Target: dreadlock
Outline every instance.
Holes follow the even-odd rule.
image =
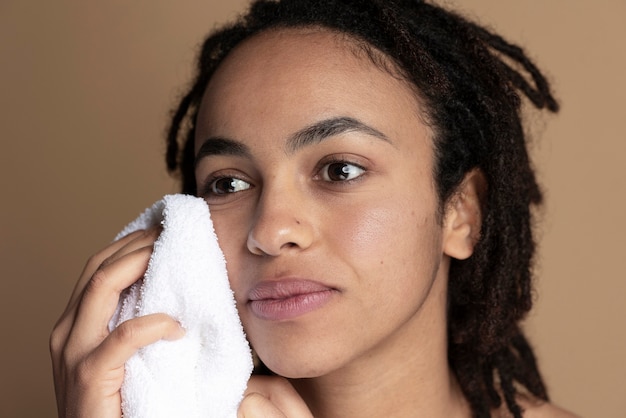
[[[535,245],[532,228],[532,206],[542,204],[542,195],[529,160],[521,117],[521,91],[536,108],[558,112],[558,106],[543,75],[519,47],[509,43],[501,37],[455,13],[424,1],[412,0],[257,0],[239,21],[212,34],[205,41],[198,59],[195,80],[173,114],[167,138],[167,167],[170,172],[181,174],[183,193],[196,194],[193,147],[197,112],[204,90],[216,69],[229,52],[245,39],[268,29],[311,26],[321,27],[348,35],[379,65],[384,66],[376,56],[382,52],[392,63],[401,76],[412,84],[425,110],[424,120],[432,127],[435,138],[435,179],[442,212],[466,174],[472,169],[480,169],[487,181],[488,189],[484,198],[481,237],[472,256],[466,260],[453,260],[450,269],[448,299],[448,361],[476,417],[489,417],[491,410],[505,404],[514,417],[521,418],[523,412],[515,399],[520,390],[547,401],[548,397],[532,349],[518,324],[532,306],[531,269]]]

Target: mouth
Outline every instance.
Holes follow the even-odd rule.
[[[330,301],[338,290],[314,281],[295,279],[281,279],[281,280],[261,282],[252,289],[249,294],[248,306],[254,315],[261,319],[273,321],[282,321],[295,318],[320,308]]]

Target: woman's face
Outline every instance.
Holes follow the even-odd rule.
[[[447,278],[446,229],[437,217],[438,204],[433,177],[433,147],[430,130],[419,119],[420,107],[408,85],[373,64],[351,41],[326,31],[291,29],[264,33],[244,42],[227,57],[214,75],[204,95],[198,117],[195,143],[197,192],[209,203],[216,232],[226,258],[231,283],[247,336],[266,366],[286,377],[311,377],[323,375],[394,350],[415,350],[415,343],[445,328],[445,285]]]

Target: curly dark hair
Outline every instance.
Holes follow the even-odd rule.
[[[441,211],[445,207],[468,172],[478,168],[484,175],[488,186],[484,197],[481,236],[472,256],[466,260],[452,260],[449,278],[448,313],[448,355],[449,363],[476,417],[486,417],[504,401],[513,415],[520,418],[523,413],[515,398],[522,390],[546,401],[548,397],[533,352],[520,327],[520,322],[532,306],[532,260],[535,249],[532,227],[532,207],[542,203],[542,195],[529,159],[521,115],[520,91],[537,107],[556,112],[558,107],[545,78],[521,48],[460,15],[425,1],[411,0],[258,0],[252,4],[248,13],[233,24],[213,33],[205,40],[198,59],[195,80],[173,114],[167,138],[167,166],[170,172],[181,174],[183,193],[195,194],[194,161],[194,131],[199,104],[209,80],[226,55],[242,41],[265,30],[295,27],[321,27],[350,36],[377,65],[391,71],[380,58],[380,51],[393,63],[394,71],[413,85],[425,112],[424,118],[433,130],[435,138],[435,178]]]

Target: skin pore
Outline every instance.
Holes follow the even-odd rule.
[[[358,54],[353,40],[329,31],[314,29],[281,29],[258,34],[238,46],[222,63],[208,85],[198,115],[196,134],[196,177],[199,194],[209,203],[216,232],[227,260],[229,275],[246,333],[257,354],[271,370],[289,379],[316,416],[395,416],[471,416],[447,364],[446,317],[447,277],[450,257],[470,257],[481,224],[478,196],[481,176],[471,172],[441,218],[432,172],[434,163],[432,135],[419,116],[423,111],[409,85],[373,63],[365,54]],[[274,304],[277,294],[287,299]]]

